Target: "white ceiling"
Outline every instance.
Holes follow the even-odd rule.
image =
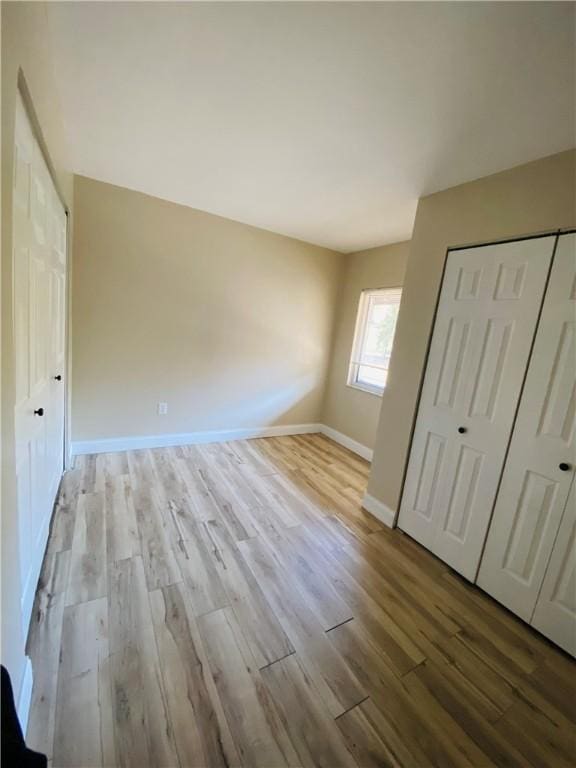
[[[409,238],[418,197],[574,146],[574,3],[119,3],[66,2],[48,4],[56,71],[75,172],[346,252]]]

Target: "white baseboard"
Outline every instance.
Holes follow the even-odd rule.
[[[286,425],[188,433],[181,433],[147,436],[113,438],[83,441],[72,441],[71,446],[72,455],[103,453],[150,448],[154,448],[196,444],[223,442],[263,437],[317,433],[321,431],[321,424],[309,423],[311,424]]]
[[[362,503],[362,507],[383,523],[385,525],[391,528],[394,527],[394,523],[396,516],[396,512],[374,497],[367,493],[364,496]]]
[[[148,436],[140,436],[113,438],[71,442],[71,456],[173,446],[223,442],[263,437],[316,433],[320,432],[368,461],[372,460],[373,450],[327,425],[316,423],[289,425],[196,432],[192,433],[178,433]]]
[[[326,425],[322,424],[320,426],[320,432],[368,461],[372,462],[373,450],[356,441],[344,434]]]
[[[30,658],[26,656],[26,661],[24,673],[17,702],[17,712],[20,725],[24,736],[26,735],[29,714],[32,694],[33,682],[33,672]]]

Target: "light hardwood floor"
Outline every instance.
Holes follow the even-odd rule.
[[[322,436],[310,435],[80,457],[64,477],[36,600],[28,646],[35,674],[28,736],[30,745],[50,755],[53,768],[97,766],[236,766],[272,768],[283,766],[448,768],[452,766],[574,766],[575,666],[567,657],[400,532],[388,530],[360,508],[369,464]]]

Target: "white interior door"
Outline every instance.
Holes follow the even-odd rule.
[[[475,578],[525,373],[552,255],[555,237],[545,237],[517,242],[453,251],[448,256],[411,451],[399,519],[400,527],[470,580]]]
[[[575,461],[576,335],[576,235],[570,234],[559,238],[525,386],[479,573],[478,584],[484,589],[526,621],[531,619],[573,479]]]
[[[15,130],[15,162],[13,182],[14,202],[13,237],[14,283],[15,407],[17,495],[22,593],[22,613],[25,632],[28,626],[35,590],[45,548],[52,509],[63,467],[65,326],[66,246],[66,215],[57,194],[40,148],[33,134],[23,102],[18,97]]]
[[[532,619],[532,625],[569,653],[576,657],[576,490],[576,485],[573,480],[568,499],[556,538]]]

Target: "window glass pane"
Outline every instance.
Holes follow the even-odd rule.
[[[360,362],[373,365],[379,365],[388,369],[392,348],[395,327],[399,308],[399,304],[381,303],[374,300],[372,296],[367,315],[367,324],[360,356]]]
[[[371,386],[371,387],[382,388],[385,386],[388,373],[387,370],[371,367],[372,366],[359,365],[358,368],[356,381],[359,383]]]
[[[363,291],[360,302],[350,369],[349,382],[374,390],[383,390],[386,383],[401,295],[401,288]]]

